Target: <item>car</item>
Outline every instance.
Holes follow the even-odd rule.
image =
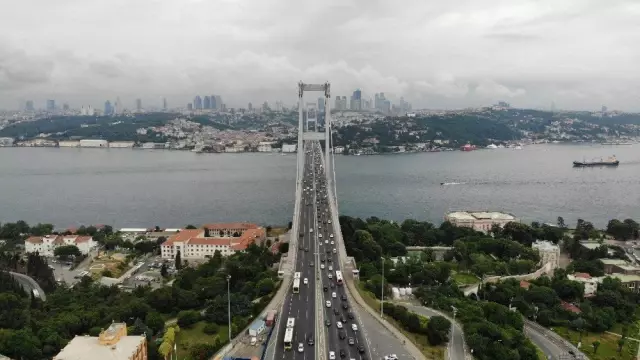
[[[333,240],[329,243],[331,243],[331,245],[335,245],[334,241]]]
[[[335,288],[335,283],[331,282],[330,285],[331,288]]]
[[[327,244],[329,244],[329,240],[325,240],[325,244],[329,245]]]
[[[324,266],[326,265],[322,264],[320,265],[321,269],[324,269],[326,267]]]
[[[330,220],[328,220],[328,223],[331,224],[333,222]]]
[[[327,286],[324,286],[323,289],[324,292],[327,292],[328,290]]]
[[[344,349],[341,349],[340,352],[340,357],[342,358],[346,357],[346,353]]]
[[[299,343],[298,346],[298,352],[302,353],[303,351],[304,353],[304,347],[303,343]]]
[[[328,319],[326,321],[325,319],[325,324],[328,328],[329,327],[331,326],[331,321]]]
[[[347,315],[348,318],[350,319],[354,319],[354,314],[352,312],[348,312]]]
[[[329,273],[328,276],[329,279],[332,279],[333,278],[332,273]]]
[[[309,251],[309,248],[305,248],[304,251],[307,252]]]
[[[321,238],[322,238],[322,234],[319,234],[318,237]],[[319,228],[320,228],[320,227],[319,226]]]
[[[331,260],[333,259],[329,258],[326,260],[330,263],[333,261]]]
[[[348,303],[344,302],[343,301],[342,308],[346,310],[349,308],[348,306]]]
[[[346,338],[346,332],[342,330],[338,332],[339,338],[342,340]]]
[[[303,250],[303,246],[301,245],[299,245],[299,250]]]
[[[353,323],[351,326],[353,331],[358,331],[358,327],[357,324]]]
[[[312,333],[308,333],[307,338],[307,343],[309,346],[313,346],[314,344],[314,340],[313,335]]]
[[[310,233],[313,233],[313,228],[311,228],[310,231]]]
[[[329,265],[328,269],[329,271],[333,271],[333,269],[332,265]]]
[[[332,292],[332,298],[336,298],[337,296],[336,292]]]
[[[346,301],[347,301],[347,297],[346,294],[342,294],[341,296],[341,300]]]
[[[336,248],[334,248],[333,251],[334,254],[338,253],[337,252]]]
[[[332,238],[335,236],[332,234],[330,234],[329,237]]]
[[[336,316],[340,314],[339,309],[335,308],[334,309],[333,311]]]
[[[365,348],[364,345],[359,345],[358,348],[359,353],[362,354],[365,352]],[[397,360],[397,357],[396,357],[394,358],[393,359],[393,360]]]
[[[303,281],[304,284],[307,285],[308,285],[308,278],[304,278]]]
[[[335,354],[335,352],[334,351],[330,351],[329,354],[329,360],[334,360],[336,359]]]
[[[329,308],[331,307],[331,301],[327,300],[325,303],[326,307]]]
[[[325,258],[323,257],[321,257],[321,262],[325,263],[323,262],[325,262]]]
[[[342,329],[343,327],[342,321],[341,323],[339,320],[336,324],[336,325],[338,329]]]
[[[300,232],[299,235],[301,238],[304,237],[304,233],[302,232]]]
[[[355,341],[353,337],[349,337],[348,342],[349,345],[354,345],[355,343]]]

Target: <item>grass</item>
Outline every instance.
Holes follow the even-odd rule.
[[[614,357],[617,360],[635,360],[638,347],[638,343],[627,338],[620,355],[617,353],[619,336],[605,333],[590,333],[584,332],[582,336],[582,345],[580,350],[592,360],[609,360]],[[579,335],[576,331],[563,327],[554,327],[554,331],[573,344],[577,346]],[[596,354],[592,344],[596,340],[601,342]]]
[[[272,237],[274,237],[279,236],[284,234],[288,231],[287,227],[272,227],[270,231],[268,232],[267,236]]]
[[[453,280],[458,284],[461,285],[469,285],[478,283],[481,280],[476,276],[474,275],[469,273],[465,273],[457,272],[452,275]]]
[[[385,315],[385,319],[408,338],[422,353],[428,360],[439,360],[444,359],[445,350],[445,346],[434,346],[430,345],[426,335],[412,333],[406,330],[392,318]],[[357,284],[357,290],[367,305],[373,309],[379,311],[380,309],[380,303],[371,292],[368,291],[363,288],[363,283],[359,282]]]
[[[178,352],[181,358],[184,356],[188,356],[188,351],[190,346],[195,344],[204,343],[213,344],[217,336],[223,343],[228,342],[228,326],[219,326],[218,334],[210,335],[204,333],[203,329],[206,324],[204,321],[200,321],[189,328],[180,328],[180,330],[176,336],[176,341]],[[188,357],[184,357],[184,359],[188,359]]]

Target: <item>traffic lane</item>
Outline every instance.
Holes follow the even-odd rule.
[[[323,297],[323,305],[325,308],[324,314],[325,320],[329,320],[332,324],[329,326],[324,325],[327,329],[327,337],[326,341],[328,346],[327,347],[327,358],[330,351],[335,352],[336,356],[339,357],[340,341],[338,335],[338,331],[334,317],[333,312],[333,302],[331,308],[327,308],[325,304],[327,300],[331,301],[330,294],[328,290]],[[329,296],[326,295],[329,294]]]
[[[465,345],[463,331],[457,322],[453,322],[453,330],[451,334],[451,339],[450,350],[462,359],[464,358],[465,350]],[[440,314],[428,308],[411,304],[405,303],[401,303],[400,305],[404,306],[410,311],[422,316],[429,317],[440,316]]]
[[[557,357],[566,352],[563,348],[559,346],[554,342],[533,328],[526,325],[524,327],[525,333],[534,344],[548,357]]]
[[[405,350],[402,341],[398,339],[365,310],[359,306],[354,306],[353,310],[360,325],[360,330],[361,340],[370,346],[364,346],[371,352],[369,359],[382,358],[386,355],[395,354],[402,359],[408,359],[413,357]]]

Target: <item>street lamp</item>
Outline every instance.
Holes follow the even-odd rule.
[[[226,281],[227,279],[228,301],[228,333],[229,341],[231,344],[232,339],[231,318],[230,296],[230,282],[231,276],[227,274]]]
[[[380,316],[382,319],[383,317],[384,297],[384,257],[381,258],[382,262],[382,277],[381,296]]]

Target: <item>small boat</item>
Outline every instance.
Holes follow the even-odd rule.
[[[606,166],[610,166],[615,167],[619,165],[619,160],[617,160],[615,156],[612,156],[605,160],[601,159],[598,161],[574,161],[573,164],[574,167],[585,167]]]

